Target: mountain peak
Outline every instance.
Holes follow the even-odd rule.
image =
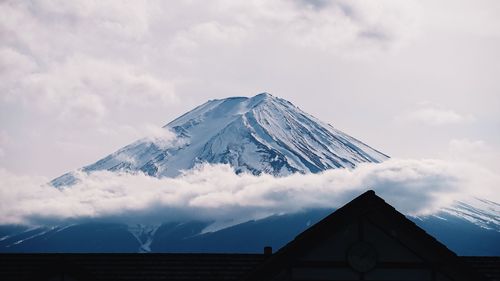
[[[141,171],[151,176],[162,177],[171,177],[179,175],[182,170],[187,170],[202,162],[230,164],[237,172],[247,172],[257,175],[265,173],[281,176],[293,173],[314,173],[334,168],[353,168],[361,162],[382,162],[389,157],[354,138],[336,129],[301,110],[288,101],[265,92],[252,97],[235,97],[211,100],[193,109],[167,124],[163,127],[177,134],[177,139],[169,148],[148,139],[139,140],[82,169],[86,172],[100,170]],[[72,181],[67,174],[53,181],[53,185],[64,185]]]
[[[258,94],[251,98],[254,99],[258,100],[269,99],[274,98],[274,96],[267,92],[263,92],[259,94]]]
[[[265,104],[278,99],[278,98],[266,92],[264,92],[247,99],[249,100],[248,101],[248,103],[247,108],[251,109],[256,107],[262,104]]]

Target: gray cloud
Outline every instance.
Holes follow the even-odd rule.
[[[499,202],[498,193],[493,193],[493,187],[500,182],[498,175],[477,166],[436,160],[398,160],[392,159],[381,164],[365,164],[354,170],[329,170],[320,174],[296,175],[279,178],[270,176],[236,175],[230,167],[222,165],[209,165],[201,166],[178,177],[158,179],[141,174],[117,174],[109,172],[100,172],[89,174],[79,174],[80,182],[73,186],[60,190],[42,183],[47,179],[16,176],[1,170],[0,191],[2,202],[0,209],[0,223],[27,223],[34,224],[93,219],[114,219],[126,222],[163,222],[171,220],[189,219],[212,220],[221,225],[226,225],[276,214],[293,213],[312,208],[338,208],[367,189],[373,189],[388,202],[406,214],[419,216],[432,214],[451,206],[457,200],[466,201],[474,196]]]
[[[2,91],[5,99],[20,100],[28,107],[37,106],[46,112],[58,112],[63,119],[80,119],[84,117],[104,117],[112,107],[123,105],[130,107],[150,103],[171,104],[177,96],[175,90],[177,66],[183,66],[185,60],[199,59],[200,54],[220,48],[240,47],[244,44],[269,48],[260,40],[273,37],[279,44],[323,50],[339,55],[358,49],[364,50],[377,49],[376,44],[368,46],[359,41],[358,34],[364,34],[369,30],[376,30],[378,38],[390,38],[397,42],[409,32],[399,30],[402,25],[392,24],[392,20],[403,21],[412,16],[400,5],[386,1],[382,5],[399,10],[396,20],[385,14],[386,10],[364,2],[324,1],[313,1],[309,3],[322,9],[309,10],[288,1],[263,2],[259,1],[239,2],[219,0],[211,3],[182,1],[171,3],[159,1],[136,1],[129,3],[110,1],[38,1],[26,2],[6,1],[1,4],[1,32],[3,40],[0,46],[0,61],[2,65]]]

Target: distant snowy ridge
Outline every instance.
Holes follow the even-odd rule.
[[[458,201],[454,202],[453,206],[444,209],[443,211],[450,214],[464,219],[470,222],[480,226],[484,228],[494,230],[500,233],[500,204],[489,200],[477,198],[471,198],[468,202]]]
[[[217,100],[211,100],[186,113],[163,127],[176,135],[177,139],[166,145],[160,140],[146,138],[135,142],[80,170],[88,172],[103,170],[116,171],[140,171],[155,177],[175,177],[185,170],[191,169],[197,164],[205,162],[230,164],[237,173],[246,172],[257,175],[264,173],[280,176],[285,176],[294,173],[315,173],[334,168],[354,168],[357,164],[366,162],[379,163],[390,157],[304,112],[289,102],[266,93],[262,93],[251,98],[245,97],[235,97]],[[68,173],[50,182],[55,186],[71,185],[76,179],[72,173]]]

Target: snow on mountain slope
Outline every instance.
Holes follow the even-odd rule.
[[[128,231],[136,238],[140,245],[139,251],[140,253],[151,252],[151,243],[153,242],[154,236],[160,225],[150,225],[136,224],[134,225],[128,225]]]
[[[160,177],[173,177],[179,175],[181,171],[189,169],[202,162],[230,164],[237,173],[248,172],[256,175],[266,173],[282,176],[297,172],[304,173],[314,173],[333,168],[354,168],[358,163],[369,162],[377,163],[386,160],[388,156],[304,112],[289,102],[266,93],[262,93],[251,98],[243,97],[235,97],[217,100],[211,100],[174,120],[162,128],[173,132],[178,137],[167,146],[157,139],[145,139],[139,140],[92,164],[83,168],[82,171],[87,172],[100,170],[141,171],[151,176]],[[52,181],[53,186],[71,185],[75,179],[72,173],[68,173]]]
[[[463,219],[486,229],[490,229],[495,231],[500,232],[500,204],[489,200],[477,198],[471,198],[468,202],[458,201],[454,202],[452,206],[444,209],[443,211],[453,216]]]

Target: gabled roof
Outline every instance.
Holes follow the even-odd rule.
[[[364,220],[376,225],[392,238],[409,250],[434,269],[445,274],[453,280],[486,280],[481,276],[472,270],[453,252],[419,227],[370,190],[354,199],[299,235],[262,264],[258,268],[243,279],[247,281],[254,280],[269,280],[290,267],[299,257],[303,256],[311,249],[322,244],[335,233],[353,222]]]

